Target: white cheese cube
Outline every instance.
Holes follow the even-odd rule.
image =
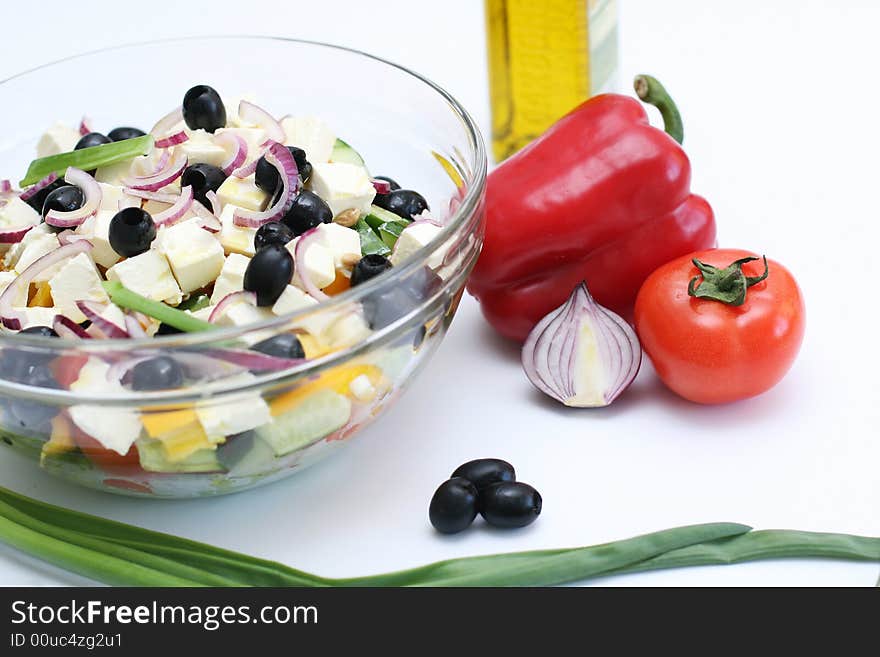
[[[102,167],[98,167],[94,176],[96,181],[117,186],[124,186],[124,180],[131,175],[132,161],[126,160],[113,164],[107,165]]]
[[[356,377],[350,382],[349,387],[350,392],[357,400],[365,403],[372,401],[375,397],[377,392],[367,375],[363,374]]]
[[[102,193],[101,203],[99,210],[113,213],[114,214],[119,211],[119,205],[120,201],[125,201],[132,204],[136,202],[139,204],[139,200],[129,195],[124,193],[122,186],[115,185],[107,183],[98,183]]]
[[[109,225],[116,211],[106,210],[101,210],[95,216],[88,219],[76,229],[77,233],[87,236],[94,247],[91,252],[92,259],[99,265],[105,268],[113,267],[122,257],[114,251],[109,241]]]
[[[251,259],[237,253],[232,253],[225,259],[219,275],[216,280],[210,300],[211,304],[217,304],[228,294],[239,291],[243,289],[243,280],[245,272]]]
[[[195,412],[207,436],[229,436],[253,429],[268,423],[272,420],[271,414],[268,406],[259,394],[247,394],[233,399],[221,398],[196,403]],[[227,383],[239,380],[243,383],[253,381],[255,376],[245,373],[226,379]]]
[[[365,320],[360,313],[354,312],[350,312],[343,315],[338,319],[327,326],[323,333],[323,336],[328,345],[335,348],[353,345],[362,340],[370,334],[370,329]]]
[[[59,312],[77,323],[83,322],[86,318],[76,305],[76,301],[87,300],[105,303],[109,303],[109,298],[101,284],[101,278],[91,258],[86,253],[81,253],[67,261],[61,268],[48,282],[54,303]]]
[[[277,315],[282,315],[291,313],[317,305],[318,301],[298,288],[292,285],[287,285],[285,289],[271,309]]]
[[[227,308],[222,316],[218,319],[216,323],[221,326],[234,326],[239,327],[253,324],[270,319],[274,318],[273,312],[266,308],[254,306],[243,301],[239,303],[235,303]]]
[[[41,158],[60,153],[72,151],[79,140],[81,136],[78,130],[67,125],[61,122],[57,122],[46,131],[41,137],[37,145],[37,157]]]
[[[224,133],[229,133],[242,138],[247,145],[247,155],[245,163],[249,163],[261,156],[262,149],[261,146],[267,139],[266,133],[264,129],[253,127],[237,127],[235,128],[223,128],[219,129],[214,133],[218,136]]]
[[[220,214],[221,230],[219,234],[219,240],[225,251],[230,254],[234,253],[251,256],[255,255],[254,238],[256,233],[256,229],[248,227],[240,226],[235,225],[233,220],[234,212],[240,207],[230,204],[225,204]]]
[[[375,196],[375,190],[365,168],[357,165],[343,162],[335,163],[319,163],[314,164],[309,184],[313,192],[320,196],[329,206],[334,216],[350,208],[355,208],[364,213],[369,212],[371,204]]]
[[[20,307],[15,309],[21,317],[22,321],[21,328],[24,329],[33,326],[52,326],[54,318],[59,313],[58,309],[51,307]]]
[[[286,135],[285,145],[297,146],[305,151],[307,159],[312,164],[328,162],[330,158],[336,139],[336,135],[324,121],[314,117],[289,117],[281,120],[281,125]]]
[[[201,320],[205,321],[209,321],[210,317],[212,313],[215,308],[215,305],[210,305],[195,311],[186,311],[194,317]]]
[[[315,241],[329,250],[333,255],[336,269],[349,268],[343,262],[351,258],[360,259],[361,253],[360,235],[356,231],[336,223],[321,224],[317,227],[318,235]]]
[[[33,228],[25,234],[22,240],[17,243],[10,245],[4,256],[3,267],[6,269],[15,269],[22,254],[30,242],[35,240],[39,240],[41,235],[45,235],[54,236],[55,234],[48,225],[41,223]]]
[[[112,303],[108,303],[106,307],[100,314],[101,317],[109,321],[115,325],[123,329],[126,329],[125,317],[124,313],[119,307]]]
[[[243,127],[245,128],[254,127],[256,125],[243,120],[239,115],[238,111],[240,103],[243,99],[255,104],[254,95],[249,93],[242,96],[236,97],[231,97],[224,102],[226,113],[226,127]]]
[[[17,273],[13,271],[0,271],[0,294],[18,277]],[[28,297],[28,291],[26,288],[20,290],[19,294],[12,301],[12,306],[27,306]]]
[[[269,200],[268,195],[255,184],[253,174],[247,178],[241,179],[230,175],[221,185],[217,191],[217,197],[223,206],[230,204],[250,210],[259,211],[264,210]]]
[[[186,155],[189,164],[196,163],[204,163],[219,167],[227,158],[227,152],[222,146],[215,143],[211,134],[201,128],[197,130],[187,130],[188,140],[175,147],[175,153],[182,152]]]
[[[54,233],[44,232],[34,228],[27,233],[21,243],[22,248],[15,264],[15,271],[21,273],[36,260],[60,247],[57,237]],[[61,267],[61,263],[43,271],[34,278],[35,283],[49,280]]]
[[[151,249],[141,254],[124,260],[107,270],[106,275],[108,280],[117,280],[125,287],[139,294],[157,301],[163,301],[175,306],[181,302],[182,295],[168,262],[163,254],[156,249]]]
[[[390,258],[391,263],[396,267],[409,258],[417,251],[432,242],[442,230],[441,227],[428,223],[410,224],[400,235]],[[441,264],[449,247],[445,247],[436,250],[429,259],[428,266],[432,268],[438,268]]]
[[[182,292],[187,293],[203,287],[217,278],[224,263],[224,249],[213,235],[200,227],[196,221],[186,221],[164,229],[158,248],[165,254]]]
[[[0,209],[0,228],[10,228],[30,226],[35,226],[41,223],[42,219],[41,215],[26,203],[16,196],[9,199]]]
[[[313,284],[319,288],[325,287],[334,281],[336,277],[335,264],[333,253],[317,241],[313,241],[306,248],[303,265],[306,273]],[[297,244],[300,238],[298,237],[287,244],[287,248],[294,257]],[[299,271],[295,271],[293,284],[303,288]]]

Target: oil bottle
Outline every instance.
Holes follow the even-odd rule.
[[[492,151],[498,163],[544,132],[553,122],[587,98],[611,87],[618,60],[616,0],[485,0],[492,121]]]

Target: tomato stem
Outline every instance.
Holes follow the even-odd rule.
[[[695,259],[691,261],[699,271],[701,275],[690,279],[688,286],[688,294],[693,297],[712,300],[734,306],[740,306],[745,302],[747,289],[769,277],[769,268],[766,256],[763,256],[764,270],[760,276],[746,276],[741,267],[748,262],[759,260],[759,257],[747,257],[736,260],[727,267],[722,269]]]
[[[655,106],[659,110],[664,122],[664,130],[681,145],[683,141],[684,134],[682,118],[676,104],[660,82],[650,75],[642,74],[635,76],[633,85],[635,92],[642,101]]]

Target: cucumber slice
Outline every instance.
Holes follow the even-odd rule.
[[[177,307],[177,309],[193,312],[200,310],[210,305],[210,297],[205,294],[197,294],[189,296],[189,298],[180,303]]]
[[[223,472],[224,469],[217,458],[215,449],[200,449],[185,459],[177,462],[171,462],[165,456],[161,441],[153,439],[142,438],[137,441],[138,452],[141,466],[144,470],[151,472],[170,473],[192,473]]]
[[[369,213],[366,215],[365,220],[370,227],[377,230],[383,223],[399,223],[403,225],[408,225],[410,221],[375,205],[372,205]]]
[[[274,469],[275,453],[273,448],[264,440],[260,438],[253,432],[247,432],[246,434],[228,438],[226,443],[218,447],[218,457],[221,463],[227,468],[231,477],[246,477],[264,474]]]
[[[349,420],[351,413],[351,402],[348,397],[339,394],[331,390],[321,390],[306,397],[293,409],[275,418],[275,421],[257,429],[257,436],[271,445],[276,455],[281,456],[306,447],[345,425]]]
[[[337,138],[333,147],[330,158],[331,162],[340,162],[352,164],[360,166],[365,166],[364,160],[357,151],[344,141]]]
[[[354,228],[358,233],[360,237],[361,251],[363,256],[374,254],[385,255],[389,254],[391,250],[377,235],[374,231],[364,219],[359,219]]]
[[[389,222],[381,225],[378,229],[379,236],[386,245],[392,250],[400,234],[402,233],[406,226],[403,225],[397,222]]]

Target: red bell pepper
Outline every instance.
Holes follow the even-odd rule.
[[[690,162],[679,144],[682,136],[681,120],[673,103],[659,82],[647,76],[638,76],[635,83],[639,98],[660,108],[668,134],[651,126],[640,102],[624,95],[606,94],[591,98],[554,124],[545,134],[496,168],[488,178],[486,200],[487,225],[482,252],[468,284],[468,291],[479,300],[486,319],[500,334],[521,342],[541,318],[562,304],[581,281],[585,281],[597,302],[629,318],[640,285],[657,267],[679,256],[714,245],[716,237],[714,214],[706,200],[690,192]]]

